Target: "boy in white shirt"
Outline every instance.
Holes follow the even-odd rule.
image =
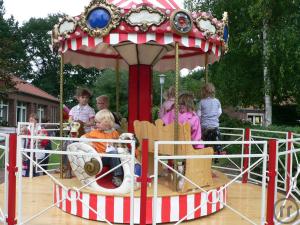
[[[89,106],[88,103],[91,96],[91,95],[90,91],[86,89],[78,88],[76,92],[76,98],[79,104],[75,106],[70,110],[69,115],[69,122],[76,121],[82,121],[84,125],[84,129],[86,133],[87,132],[91,131],[91,128],[94,124],[95,113],[94,109]]]

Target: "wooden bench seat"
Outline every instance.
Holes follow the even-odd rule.
[[[154,166],[154,142],[158,140],[163,141],[174,141],[174,123],[164,126],[163,121],[161,120],[156,120],[154,125],[147,121],[134,121],[134,128],[136,137],[138,138],[140,142],[144,139],[149,139],[149,173],[152,174]],[[185,176],[192,180],[193,182],[202,187],[212,185],[213,182],[211,169],[212,159],[188,159],[185,163]],[[214,152],[212,148],[194,149],[192,145],[177,145],[177,149],[178,155],[212,155]],[[178,125],[179,133],[178,132],[179,137],[178,140],[183,141],[191,141],[191,132],[189,124]],[[174,145],[159,145],[159,155],[174,155]],[[185,182],[184,191],[187,191],[196,187],[188,182]],[[159,171],[161,171],[161,164],[159,164]]]

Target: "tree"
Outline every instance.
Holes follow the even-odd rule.
[[[229,2],[224,0],[197,0],[188,0],[186,5],[196,10],[211,11],[214,16],[221,18],[222,12],[226,10],[229,14],[229,26],[230,30],[229,53],[222,58],[219,63],[210,66],[210,78],[215,84],[219,93],[221,92],[221,98],[223,105],[244,106],[261,106],[265,105],[268,120],[266,125],[271,124],[271,105],[289,101],[299,103],[300,74],[299,61],[300,53],[297,38],[300,32],[300,14],[299,16],[300,5],[300,1],[258,0],[247,0],[245,1],[233,0]]]
[[[4,19],[5,10],[4,9],[2,0],[0,0],[0,80],[2,84],[0,88],[0,98],[5,98],[8,92],[14,89],[15,83],[12,79],[11,75],[19,76],[19,75],[28,71],[25,49],[23,44],[21,40],[18,24],[13,17],[9,18],[8,20]]]
[[[32,83],[54,96],[59,97],[60,69],[60,58],[57,52],[52,52],[49,46],[51,43],[51,37],[48,33],[63,15],[58,14],[56,15],[50,15],[45,18],[32,18],[22,26],[22,32],[23,40],[26,46],[26,50],[27,54],[30,59],[31,71],[23,78],[32,80]],[[91,87],[96,77],[100,72],[94,69],[85,69],[78,66],[64,65],[64,101],[71,105],[75,104],[73,97],[78,86],[87,86]]]

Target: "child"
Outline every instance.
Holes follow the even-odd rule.
[[[195,111],[195,108],[193,100],[193,95],[188,93],[184,93],[180,95],[178,100],[179,104],[179,110],[178,121],[180,124],[189,123],[191,127],[191,140],[194,141],[200,141],[201,139],[201,131],[200,120]],[[166,124],[167,125],[171,123],[175,120],[175,110],[173,106],[173,109],[165,114],[162,119],[165,125]],[[200,149],[204,147],[201,143],[197,145],[192,145],[196,149]]]
[[[202,127],[203,140],[208,141],[217,141],[221,140],[220,136],[219,125],[219,118],[222,113],[221,105],[219,100],[215,97],[215,88],[213,84],[209,83],[208,83],[203,86],[201,91],[202,97],[202,99],[199,104],[198,114],[201,119]],[[221,149],[221,145],[213,145],[214,150],[219,153],[220,153]]]
[[[37,115],[35,113],[31,113],[29,117],[29,122],[33,124],[33,129],[30,128],[30,126],[22,128],[21,133],[21,134],[26,135],[31,135],[31,130],[33,130],[33,136],[48,136],[48,132],[43,128],[41,126],[37,125],[38,119]],[[48,147],[50,142],[51,141],[43,139],[41,140],[36,140],[38,141],[33,143],[33,148],[37,148],[40,150],[46,149],[47,145]],[[37,163],[42,164],[46,164],[44,160],[45,160],[47,156],[45,153],[41,152],[36,152],[33,158],[36,159]],[[23,163],[23,176],[29,176],[29,170],[30,160],[26,157]],[[31,148],[31,147],[30,143],[31,139],[27,140],[24,140],[23,147],[26,148]],[[33,176],[40,175],[36,173],[36,170],[33,171]],[[42,168],[46,170],[48,166],[42,166]]]
[[[164,94],[163,96],[165,100],[161,107],[159,111],[159,118],[161,118],[162,119],[165,114],[172,110],[175,103],[175,90],[174,86],[171,86]]]
[[[94,125],[94,121],[95,113],[94,109],[92,108],[88,105],[89,99],[91,97],[91,93],[86,89],[84,89],[78,88],[76,92],[76,98],[79,104],[75,106],[70,110],[69,115],[69,122],[75,121],[82,121],[84,124],[85,133],[91,131],[91,127]]]
[[[87,138],[108,139],[118,139],[119,135],[117,131],[113,128],[115,123],[114,118],[112,114],[109,110],[105,109],[101,110],[96,114],[95,119],[96,124],[95,129],[88,133],[83,136],[83,137]],[[107,143],[99,142],[93,142],[92,145],[98,153],[103,153],[107,152],[109,154],[118,154],[117,150],[113,147]],[[112,182],[116,187],[119,187],[122,183],[123,169],[120,167],[113,171],[113,175]],[[103,165],[108,166],[111,168],[118,166],[121,162],[119,158],[113,158],[103,157],[102,160]]]

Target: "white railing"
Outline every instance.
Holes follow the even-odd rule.
[[[54,171],[59,168],[60,164],[60,162],[55,163],[51,163],[51,160],[52,152],[47,154],[49,155],[41,160],[38,165],[44,166],[42,167],[47,168],[46,171],[50,172]],[[44,130],[48,132],[48,136],[52,136],[50,134],[51,131],[59,131],[59,123],[37,123],[36,126],[39,127],[43,127]],[[25,122],[19,122],[18,125],[17,130],[17,134],[20,135],[21,133],[21,129],[24,127],[28,127],[26,128],[30,130],[30,137],[34,136],[34,125],[33,123]],[[33,167],[33,162],[32,160],[34,156],[32,152],[29,153],[30,157],[30,167],[29,176],[32,177],[34,173],[39,173],[43,172],[38,168],[40,167]],[[51,150],[53,150],[59,151],[60,149],[60,142],[50,139],[48,140],[51,142]],[[31,149],[35,148],[37,149],[38,148],[37,143],[30,142],[30,147]],[[57,126],[57,128],[51,129],[47,128],[47,126]],[[48,157],[49,162],[45,164],[45,161]],[[64,123],[63,125],[68,125],[68,123]],[[50,150],[50,149],[46,149],[49,150]],[[32,170],[34,169],[35,171]]]
[[[274,215],[274,220],[275,224],[300,224],[300,166],[299,162],[300,156],[300,148],[295,148],[295,143],[300,142],[300,136],[293,134],[294,137],[296,136],[297,138],[293,138],[286,140],[286,144],[290,143],[290,148],[288,148],[284,151],[279,151],[277,148],[277,155],[278,161],[276,170],[278,171],[276,178],[278,180],[283,177],[279,171],[279,166],[282,162],[281,158],[285,158],[287,163],[281,166],[287,176],[284,182],[285,188],[283,191],[280,187],[276,187],[275,199],[275,203],[274,207],[281,210],[275,210]],[[279,145],[285,142],[285,140],[279,140],[278,143]]]
[[[8,157],[9,149],[9,135],[7,134],[0,134],[0,153],[1,153],[0,157],[0,161],[2,165],[4,176],[4,189],[3,196],[0,197],[3,198],[3,205],[0,205],[0,223],[5,224],[6,224],[7,211],[8,207],[8,178],[7,167],[9,159]]]
[[[241,139],[243,140],[245,133],[244,129],[225,128],[221,128],[223,136],[229,136],[235,138],[234,141],[208,142],[201,142],[202,143],[211,145],[216,144],[221,144],[227,148],[230,146],[241,146],[241,154],[201,156],[159,156],[155,153],[155,161],[154,182],[154,192],[157,196],[157,167],[159,163],[168,168],[189,182],[193,184],[194,182],[175,171],[163,162],[163,160],[170,159],[185,159],[202,158],[221,159],[228,160],[232,163],[233,159],[241,159],[240,167],[236,162],[235,168],[222,166],[214,168],[230,171],[228,175],[234,178],[227,184],[227,188],[234,182],[238,182],[242,176],[247,172],[249,181],[262,185],[262,195],[265,195],[265,181],[268,175],[265,164],[268,157],[267,149],[265,140],[276,139],[278,144],[277,149],[277,154],[278,158],[277,165],[276,188],[276,198],[286,192],[285,198],[290,197],[300,206],[299,175],[300,177],[300,134],[293,134],[292,138],[288,138],[288,132],[282,132],[252,129],[250,133],[251,141],[238,141]],[[29,158],[32,170],[34,165],[49,176],[55,182],[59,181],[48,171],[44,170],[33,158],[34,153],[42,151],[49,154],[63,155],[74,154],[72,153],[59,151],[59,147],[55,150],[38,150],[33,144],[27,149],[21,145],[22,139],[33,139],[31,140],[46,139],[57,143],[63,141],[71,140],[75,141],[102,142],[94,139],[89,140],[39,136],[30,136],[18,135],[18,166],[19,170],[18,177],[18,190],[22,190],[22,177],[21,172],[22,164],[22,155],[29,153]],[[18,191],[18,224],[27,224],[35,218],[41,215],[54,206],[56,203],[42,210],[29,218],[22,220],[22,192]],[[0,210],[0,223],[5,221],[5,217],[7,213],[7,203],[8,181],[7,173],[5,173],[4,208]],[[6,139],[5,144],[0,145],[0,150],[4,150],[7,154],[1,153],[0,156],[5,158],[6,166],[8,162],[8,154],[9,150],[8,135],[4,134],[0,134],[0,141],[1,137]],[[262,209],[260,223],[251,222],[249,218],[227,204],[222,202],[227,207],[235,213],[239,215],[251,224],[261,224],[265,222],[265,218]],[[200,142],[167,142],[159,141],[155,143],[155,151],[158,151],[159,145],[166,144],[195,144]],[[291,217],[298,216],[298,223],[300,216],[300,210],[292,212],[291,216],[283,219],[285,223]],[[243,148],[247,143],[249,146],[250,154],[245,156]],[[243,160],[249,157],[249,164],[247,169],[243,168]],[[262,171],[261,173],[252,170],[263,162]],[[288,200],[287,200],[281,203],[283,208]],[[69,190],[69,187],[63,186],[64,190]],[[134,160],[134,155],[131,155],[130,160]],[[121,142],[117,140],[112,140],[112,142]],[[131,200],[131,207],[133,207],[133,200]],[[117,156],[122,159],[122,154]],[[287,185],[287,180],[289,180],[290,185]],[[23,125],[29,125],[29,123],[23,123]],[[134,173],[132,173],[132,179],[134,179]],[[262,201],[261,206],[266,205]],[[155,207],[152,212],[156,213]],[[131,214],[135,211],[131,209]],[[236,131],[241,133],[232,133]],[[108,139],[104,142],[110,142]],[[83,155],[81,152],[77,155]],[[258,158],[261,161],[254,160]],[[179,220],[177,224],[182,223]],[[132,141],[128,141],[133,145]],[[89,210],[95,211],[93,208]],[[132,191],[131,196],[134,196]],[[187,215],[193,212],[188,212]]]
[[[245,129],[241,128],[232,128],[220,127],[220,131],[222,136],[222,139],[230,137],[231,141],[244,141],[245,133]],[[244,158],[241,158],[239,163],[235,162],[230,158],[223,158],[226,159],[229,163],[230,161],[231,166],[221,166],[213,165],[212,167],[217,169],[221,169],[227,172],[224,173],[228,176],[234,176],[238,172],[242,172],[243,170],[243,162]],[[230,147],[233,146],[237,146],[227,142],[229,143],[223,146],[222,145],[222,150],[226,152],[226,151],[230,152]],[[244,154],[244,145],[241,145],[240,152],[240,154]],[[220,143],[214,142],[214,144],[218,144]]]
[[[51,137],[45,136],[33,136],[19,135],[17,139],[17,156],[18,178],[17,186],[18,194],[17,200],[18,210],[17,209],[18,215],[18,224],[30,224],[30,222],[40,216],[59,203],[66,200],[68,196],[66,196],[59,201],[52,204],[27,218],[23,219],[23,206],[22,177],[22,157],[25,157],[31,161],[30,165],[38,167],[42,171],[55,183],[60,185],[64,189],[62,190],[68,191],[74,187],[71,188],[66,186],[58,179],[52,174],[45,170],[31,156],[35,153],[39,153],[40,152],[44,153],[62,155],[95,156],[106,157],[123,158],[127,159],[123,164],[129,162],[131,166],[130,169],[131,184],[130,195],[130,224],[133,224],[134,219],[134,183],[135,177],[134,173],[135,153],[135,141],[129,140],[124,141],[113,139],[115,140],[109,140],[107,139],[103,140],[99,139],[73,138]],[[37,140],[47,140],[81,142],[95,142],[114,143],[131,144],[132,151],[131,151],[130,155],[120,154],[104,154],[80,153],[63,151],[49,150],[42,150],[35,148],[24,148],[21,143],[23,139],[30,139],[32,143]],[[75,191],[80,191],[91,183],[96,181],[100,179],[109,173],[112,172],[119,167],[123,165],[121,164],[114,168],[112,168],[107,172],[89,183],[84,185],[80,187],[75,187]],[[98,212],[85,203],[82,199],[78,198],[82,203],[97,215],[104,212]],[[104,217],[106,216],[101,216],[107,224],[112,224]],[[30,152],[30,156],[26,155]],[[30,170],[32,171],[32,167]]]
[[[244,158],[246,157],[256,159],[256,162],[252,164],[249,168],[238,174],[231,180],[222,187],[220,191],[228,187],[242,177],[244,173],[248,172],[251,168],[263,163],[262,178],[261,201],[261,215],[260,222],[256,223],[250,218],[242,213],[237,209],[231,206],[226,202],[220,202],[220,197],[217,201],[223,204],[234,213],[238,215],[245,220],[251,224],[265,224],[266,222],[265,212],[266,200],[266,182],[267,155],[267,141],[258,141],[254,142],[244,141],[239,142],[237,141],[222,141],[218,143],[225,145],[232,144],[240,144],[238,145],[248,144],[252,145],[255,144],[263,146],[263,154],[255,154],[245,155],[241,154],[227,155],[196,155],[162,156],[158,154],[160,145],[175,145],[198,144],[205,144],[210,145],[216,142],[175,141],[156,141],[154,151],[154,179],[153,202],[153,210],[152,208],[153,216],[153,225],[157,224],[156,223],[157,204],[158,186],[158,165],[159,163],[170,170],[175,173],[175,176],[178,176],[195,186],[195,188],[204,192],[205,192],[207,197],[209,191],[207,191],[200,187],[193,181],[186,177],[162,161],[167,160],[205,159],[240,158]],[[191,214],[198,210],[202,206],[200,205],[187,212],[186,216],[179,220],[176,224],[179,224],[187,218]]]
[[[276,131],[265,130],[251,129],[250,132],[250,140],[254,141],[259,140],[267,140],[274,139],[280,141],[281,141],[279,145],[278,146],[279,151],[283,151],[287,150],[288,145],[287,144],[288,136],[288,132]],[[288,162],[286,157],[283,162],[281,157],[278,162],[279,164],[279,174],[277,181],[278,185],[278,188],[282,190],[282,191],[286,190],[286,184],[285,180],[287,179],[287,173],[283,174],[280,173],[282,171],[286,168]],[[248,175],[249,182],[250,181],[256,183],[261,183],[261,175],[251,170]],[[250,146],[249,150],[251,155],[252,152],[253,153],[262,152],[262,149],[258,146],[254,145],[256,146]],[[249,163],[250,166],[252,162],[250,158]]]

